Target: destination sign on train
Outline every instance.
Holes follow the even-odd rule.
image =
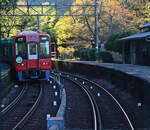
[[[17,39],[16,37],[16,42],[25,42],[25,37],[18,37]]]
[[[34,40],[38,38],[35,36],[28,36],[28,40]]]
[[[40,37],[40,40],[48,40],[48,37],[47,37],[43,36],[45,37]]]
[[[18,39],[19,42],[23,41],[23,37],[21,37],[19,38]]]

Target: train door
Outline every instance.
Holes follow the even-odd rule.
[[[33,68],[38,68],[38,44],[35,42],[30,42],[30,44],[29,42],[27,46],[28,52],[28,69]]]

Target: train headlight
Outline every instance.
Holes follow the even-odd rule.
[[[49,65],[49,62],[43,62],[43,65]]]
[[[20,63],[16,65],[20,66],[18,67],[26,65],[22,63]]]

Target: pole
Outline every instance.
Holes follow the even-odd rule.
[[[40,32],[40,18],[38,17],[41,17],[37,15],[37,25],[38,29],[37,30],[39,34]]]
[[[0,14],[0,43],[1,41],[1,34],[2,36],[1,27],[1,21],[2,23],[1,19],[2,20],[1,16],[1,12]],[[0,12],[2,11],[1,4],[0,2]]]
[[[95,0],[95,45],[96,51],[97,53],[99,48],[98,41],[99,43],[98,30],[98,5],[97,0]]]
[[[0,23],[0,43],[1,43],[1,23]],[[0,67],[0,73],[1,73],[1,67]],[[1,80],[1,76],[0,76],[0,80]],[[0,21],[1,22],[1,21]]]
[[[1,29],[1,22],[0,25],[0,43],[1,41],[1,34],[2,36]]]
[[[56,57],[57,59],[56,54],[56,41],[54,45],[55,57],[55,64],[56,62]]]

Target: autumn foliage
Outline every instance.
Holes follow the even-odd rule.
[[[68,10],[63,14],[68,15],[77,15],[75,16],[40,16],[40,29],[41,33],[48,33],[52,36],[52,41],[56,42],[57,40],[58,48],[59,52],[63,54],[72,55],[74,51],[83,48],[90,48],[94,47],[91,41],[95,36],[94,32],[95,28],[95,16],[82,16],[85,14],[90,15],[94,15],[94,6],[80,6],[83,5],[94,5],[94,0],[74,0],[73,6],[68,7]],[[150,10],[150,3],[145,0],[98,0],[98,15],[99,37],[99,43],[105,42],[111,35],[122,30],[132,30],[132,29],[136,30],[139,25],[149,22]],[[15,17],[17,16],[9,17],[1,17],[0,21],[2,26],[2,37],[8,37],[16,35],[19,32],[23,30],[30,30],[37,31],[37,17],[34,16],[32,17],[27,16],[23,17]],[[56,10],[55,6],[54,6],[44,8],[44,12],[49,11],[49,14],[60,14]],[[30,9],[28,13],[37,15],[36,9],[40,13],[42,11],[37,7],[34,9]],[[23,8],[16,8],[15,13],[21,14],[21,10],[27,13],[27,8],[21,7]],[[1,10],[7,14],[12,11],[10,5],[10,8]],[[27,3],[20,1],[15,1],[17,5],[26,5]],[[2,2],[3,5],[8,4],[12,5],[10,0],[6,0],[5,2]],[[22,25],[22,28],[15,25]],[[42,4],[49,5],[48,1],[47,3]],[[66,47],[62,46],[65,44]]]

